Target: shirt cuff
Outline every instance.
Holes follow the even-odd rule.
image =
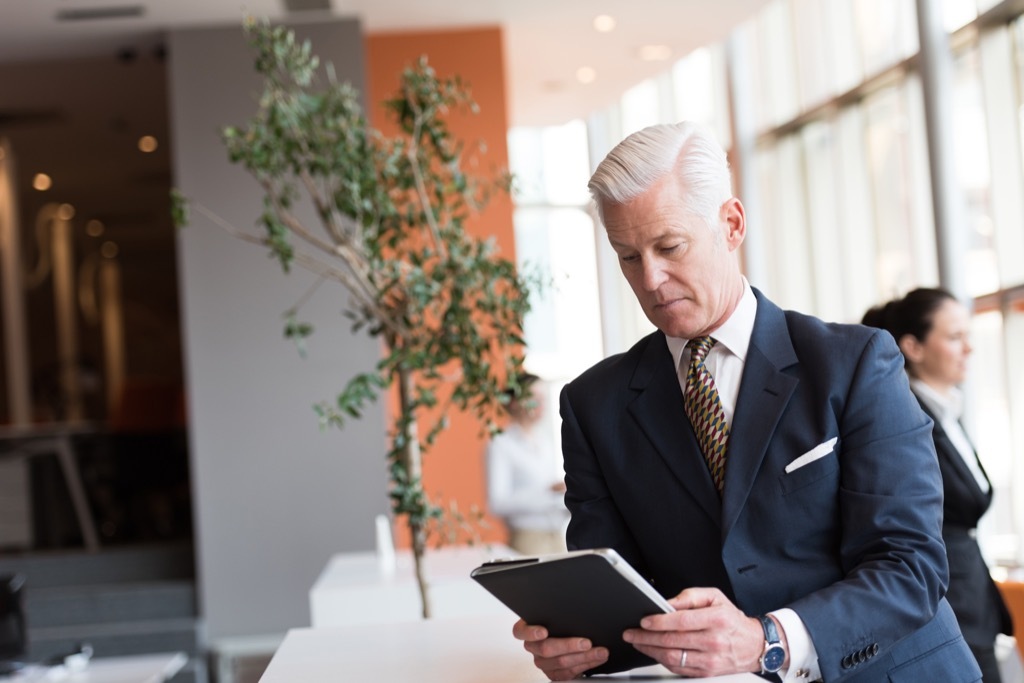
[[[778,622],[786,636],[789,659],[789,666],[787,670],[778,672],[782,679],[783,683],[808,683],[819,680],[821,676],[816,649],[802,620],[793,609],[784,608],[770,613]]]

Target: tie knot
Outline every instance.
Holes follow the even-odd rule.
[[[716,342],[711,336],[702,336],[689,341],[687,345],[690,350],[690,364],[693,365],[702,363],[710,350]]]

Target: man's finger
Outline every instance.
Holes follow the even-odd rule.
[[[548,635],[547,631],[544,627],[527,624],[522,618],[513,625],[513,635],[516,639],[524,641],[536,641],[545,639]]]

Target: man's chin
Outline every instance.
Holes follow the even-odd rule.
[[[655,326],[665,334],[670,337],[685,339],[691,339],[698,335],[694,330],[694,325],[681,322],[678,320],[661,320],[663,321],[654,322]]]

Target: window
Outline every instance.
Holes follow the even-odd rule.
[[[589,175],[586,126],[579,120],[563,126],[513,129],[509,135],[510,167],[516,180],[513,194],[517,262],[523,270],[538,272],[549,284],[532,298],[532,309],[525,320],[526,368],[543,379],[548,390],[547,406],[557,406],[558,393],[562,385],[604,356],[599,308],[595,227],[587,207],[589,200],[586,186]],[[557,409],[549,409],[546,418],[557,444]]]
[[[855,23],[860,42],[864,75],[869,77],[899,62],[918,51],[918,36],[916,26],[916,14],[913,0],[846,0],[853,5]]]
[[[975,5],[975,0],[943,0],[943,23],[946,31],[951,33],[962,27],[973,20],[977,17],[977,8]]]
[[[671,121],[695,121],[712,129],[721,144],[727,149],[731,142],[728,114],[728,93],[724,51],[721,45],[714,45],[696,50],[675,64],[672,69],[671,91],[674,102],[674,109]]]
[[[918,81],[911,78],[905,82],[882,90],[867,98],[864,103],[869,176],[872,190],[874,210],[873,222],[877,249],[876,275],[879,293],[888,298],[920,285],[935,285],[938,281],[933,222],[928,185],[928,176],[923,137],[924,123]]]
[[[765,6],[756,18],[756,44],[748,51],[754,62],[751,71],[755,75],[756,83],[758,122],[760,128],[772,127],[797,115],[799,103],[798,99],[792,21],[789,2],[776,0]]]
[[[648,126],[664,122],[660,114],[659,90],[657,82],[653,79],[648,79],[630,89],[622,96],[621,105],[621,138]]]
[[[1011,505],[1014,474],[1010,406],[1007,396],[1007,376],[1004,319],[997,309],[979,313],[972,319],[971,340],[973,351],[971,358],[971,383],[966,387],[970,396],[969,413],[964,422],[974,441],[993,486],[994,509],[983,518],[980,533],[989,562],[1013,563],[1018,549],[1014,521],[1016,517]]]
[[[983,102],[978,49],[971,48],[960,54],[956,60],[954,71],[954,127],[957,133],[953,138],[958,183],[963,188],[967,212],[964,230],[967,236],[966,286],[969,295],[978,296],[998,289],[999,273],[994,246],[994,229],[992,217],[990,161],[988,151],[988,137]]]

